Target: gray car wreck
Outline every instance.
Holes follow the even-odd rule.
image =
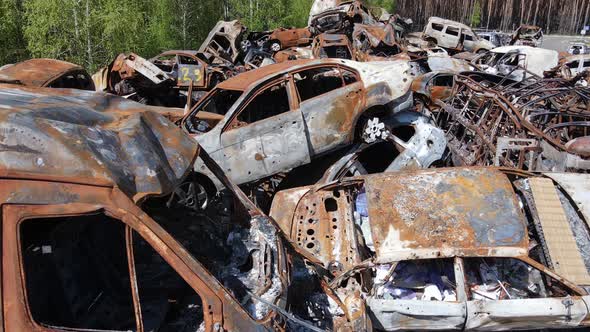
[[[182,121],[182,128],[194,137],[220,164],[229,177],[239,184],[249,183],[308,163],[318,157],[359,141],[370,120],[395,116],[395,112],[409,108],[412,104],[412,95],[409,88],[415,72],[408,61],[392,61],[377,63],[358,63],[352,61],[325,59],[321,60],[302,60],[272,65],[242,74],[220,84],[189,112]],[[200,165],[196,164],[196,171],[200,172]]]
[[[342,326],[353,326],[357,330],[413,331],[420,330],[449,330],[492,331],[582,327],[590,325],[590,297],[585,289],[590,281],[588,218],[588,187],[578,185],[588,180],[586,175],[568,174],[532,174],[516,170],[488,168],[455,168],[353,177],[280,192],[276,196],[270,213],[289,238],[318,259],[336,277],[328,283],[334,292],[333,325],[335,330]],[[300,310],[313,312],[313,305],[302,304]],[[583,217],[575,211],[580,208],[584,209]]]

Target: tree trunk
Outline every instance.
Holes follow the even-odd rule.
[[[90,0],[86,0],[86,9],[85,13],[86,17],[86,28],[87,50],[87,54],[88,68],[93,68],[94,65],[93,62],[92,46],[91,39],[91,30],[90,9]]]

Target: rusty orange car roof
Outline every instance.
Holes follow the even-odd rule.
[[[45,87],[53,81],[66,73],[79,70],[85,70],[80,66],[69,62],[52,59],[31,59],[22,62],[7,66],[0,70],[0,82],[9,82],[18,83],[27,86]]]
[[[317,64],[328,63],[339,63],[338,59],[301,59],[299,60],[289,61],[270,65],[242,73],[223,82],[218,85],[219,88],[229,90],[245,91],[252,84],[270,75],[279,74],[283,72],[287,72],[296,68],[317,63]]]

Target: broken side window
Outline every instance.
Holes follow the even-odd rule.
[[[111,331],[136,331],[136,323],[127,250],[126,229],[124,224],[103,214],[84,216],[27,220],[20,225],[21,246],[28,304],[33,318],[39,325],[79,330],[84,329]],[[143,238],[133,232],[132,246],[142,318],[145,331],[177,331],[186,332],[198,330],[203,322],[203,311],[201,298]]]
[[[343,80],[344,80],[344,84],[347,85],[355,83],[358,81],[357,75],[353,72],[349,70],[344,68],[340,68]]]
[[[290,111],[289,98],[287,92],[287,82],[284,81],[267,88],[254,97],[244,109],[240,113],[237,117],[238,121],[250,124],[259,121]]]
[[[467,41],[472,41],[474,40],[474,36],[470,34],[463,34],[464,40]]]
[[[459,36],[459,29],[454,27],[448,26],[446,30],[446,32],[448,35],[455,36]]]
[[[199,61],[195,58],[190,57],[186,56],[179,56],[179,60],[180,64],[195,65],[200,65]]]
[[[125,229],[124,224],[103,214],[90,216],[69,217],[26,220],[20,224],[21,255],[27,295],[27,301],[33,320],[44,326],[54,326],[72,329],[86,329],[116,331],[136,330],[136,326],[126,250]]]
[[[293,75],[300,98],[301,103],[302,102],[343,87],[343,81],[338,68],[336,67],[324,67],[320,68],[315,68],[299,72]]]
[[[419,300],[428,301],[439,301],[452,302],[457,301],[455,276],[454,275],[454,264],[453,259],[431,259],[429,260],[419,260],[405,261],[398,263],[390,279],[376,290],[378,298],[387,299]],[[376,280],[376,284],[381,283]]]
[[[227,112],[233,105],[242,94],[242,91],[226,90],[221,89],[217,89],[208,97],[206,101],[199,105],[197,112],[204,112],[221,115],[225,115]]]
[[[444,25],[436,23],[432,23],[431,26],[433,30],[439,31],[443,31],[444,27]]]
[[[574,295],[569,289],[551,277],[531,266],[519,260],[510,258],[468,258],[464,260],[467,287],[469,292],[468,296],[469,300],[492,300],[515,299],[543,298],[552,297],[564,297],[568,295]]]
[[[567,62],[567,67],[569,67],[571,69],[577,69],[579,66],[580,62],[578,61],[573,61],[568,63]]]
[[[73,72],[62,76],[57,79],[47,86],[53,88],[57,88],[76,89],[94,91],[94,84],[90,76],[82,72]]]

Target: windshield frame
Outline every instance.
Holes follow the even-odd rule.
[[[232,109],[235,109],[236,105],[240,104],[245,95],[246,90],[226,89],[215,87],[210,91],[186,113],[185,117],[181,120],[181,128],[192,134],[193,134],[187,123],[197,116],[197,114],[201,113],[208,102],[218,94],[225,91],[230,91],[240,93],[240,94],[233,104],[230,106],[223,116],[225,118],[231,113]]]

